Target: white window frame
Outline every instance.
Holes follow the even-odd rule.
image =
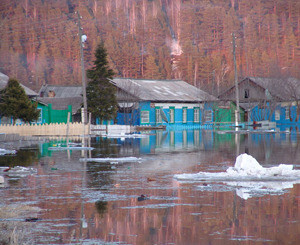
[[[155,108],[156,122],[157,123],[162,123],[161,110],[160,112],[161,108],[160,107],[156,107],[158,108]]]
[[[149,117],[150,114],[149,111],[145,110],[144,110],[142,111],[141,112],[141,124],[145,124],[149,123],[150,119],[150,115]]]
[[[280,120],[280,110],[275,110],[275,119],[276,121]]]
[[[290,119],[290,114],[289,107],[286,107],[285,110],[285,119],[288,120]]]
[[[182,123],[185,123],[183,124],[187,123],[187,109],[188,108],[184,107],[182,109]]]
[[[37,124],[42,123],[42,109],[41,108],[37,108],[37,109],[40,113],[39,112],[39,116],[36,122]]]
[[[199,107],[195,107],[194,110],[194,121],[195,123],[199,123],[200,121],[200,108]]]
[[[170,123],[175,123],[175,110],[172,106],[171,108],[169,108],[170,119]]]
[[[204,116],[205,122],[211,122],[212,120],[212,111],[210,110],[205,110],[204,112]]]

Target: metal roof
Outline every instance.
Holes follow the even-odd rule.
[[[251,80],[265,89],[269,91],[271,95],[279,97],[282,100],[288,101],[289,100],[297,98],[298,100],[300,97],[300,82],[298,79],[294,78],[267,78],[253,77],[249,77],[250,81]]]
[[[82,96],[82,86],[70,85],[43,85],[40,90],[38,94],[42,97],[51,97],[47,95],[50,93],[48,92],[54,92],[54,97],[57,98],[61,98],[78,97]]]
[[[169,101],[184,102],[215,101],[219,99],[181,80],[150,80],[142,79],[120,78],[114,78],[111,82],[117,87],[126,92],[144,101],[156,101],[165,102]]]
[[[4,89],[6,86],[9,79],[10,78],[6,75],[0,72],[0,90]],[[27,96],[32,97],[37,96],[37,93],[29,88],[20,83],[19,83],[22,88],[24,89]]]
[[[247,77],[238,82],[239,85],[248,81],[248,80],[259,86],[269,93],[273,98],[275,98],[280,101],[292,101],[296,99],[299,100],[300,98],[300,80],[291,77],[289,78],[273,78],[253,77]],[[221,99],[225,95],[232,92],[232,91],[235,87],[234,85],[228,89],[219,96]]]
[[[59,110],[66,110],[68,109],[68,105],[72,105],[72,114],[76,114],[78,111],[82,106],[83,101],[82,97],[73,97],[61,98],[43,97],[38,97],[37,100],[38,101],[44,104],[49,105],[47,104],[52,104],[52,109]]]

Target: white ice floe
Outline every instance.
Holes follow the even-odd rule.
[[[8,150],[1,148],[0,149],[0,155],[1,155],[16,154],[16,150]]]
[[[174,175],[174,178],[180,181],[195,181],[218,182],[222,182],[228,186],[233,187],[236,191],[237,195],[244,199],[248,199],[250,197],[259,195],[283,193],[285,189],[293,188],[294,184],[300,183],[300,170],[294,170],[292,165],[280,164],[279,166],[267,168],[262,167],[251,155],[243,154],[237,157],[234,167],[230,167],[224,172],[212,173],[214,172],[201,172],[193,174],[180,174]],[[213,187],[213,183],[208,186],[200,186],[199,188],[211,190],[218,189]]]
[[[30,175],[35,174],[37,173],[37,169],[29,167],[16,166],[14,167],[0,167],[0,173],[7,175],[11,177],[24,177]]]
[[[149,136],[145,134],[129,134],[121,133],[119,134],[112,134],[102,135],[105,136],[108,138],[144,138]]]
[[[4,179],[3,176],[0,176],[0,184],[3,184],[4,183]]]
[[[234,167],[230,167],[224,172],[201,172],[193,174],[180,174],[174,175],[174,178],[180,180],[203,180],[234,181],[238,180],[245,181],[279,181],[300,180],[300,170],[293,170],[293,165],[280,164],[279,166],[269,168],[265,168],[260,165],[253,157],[247,154],[242,154],[237,157],[236,162]]]
[[[59,146],[57,147],[49,147],[48,150],[55,151],[73,150],[91,150],[95,149],[93,147],[89,147],[75,146],[70,146],[62,147],[64,146]]]
[[[143,159],[135,157],[122,157],[120,158],[81,158],[80,161],[93,162],[109,162],[113,164],[120,162],[139,162]]]

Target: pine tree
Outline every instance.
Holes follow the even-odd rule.
[[[32,103],[26,94],[24,89],[20,85],[18,81],[14,79],[9,79],[9,80],[6,86],[0,93],[0,112],[1,116],[12,117],[14,125],[17,118],[18,119],[22,119],[26,123],[37,120],[40,112],[37,109],[37,103]]]
[[[91,69],[87,70],[87,78],[89,79],[86,91],[87,99],[88,111],[91,112],[94,117],[98,117],[101,121],[106,120],[114,119],[116,115],[117,109],[117,101],[115,93],[115,88],[110,82],[111,79],[113,79],[114,71],[109,68],[107,57],[107,52],[102,41],[98,46],[95,52],[95,58],[94,65]]]

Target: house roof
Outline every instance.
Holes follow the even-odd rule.
[[[295,98],[300,99],[300,80],[299,80],[295,78],[265,78],[253,77],[249,77],[249,79],[265,89],[267,89],[271,95],[275,96],[281,99],[282,100],[287,101],[295,99]]]
[[[272,78],[252,77],[247,77],[243,79],[237,84],[245,83],[244,82],[248,81],[248,80],[257,85],[268,92],[269,93],[271,97],[276,98],[282,101],[288,101],[296,99],[296,97],[298,101],[300,98],[300,82],[298,79],[294,78]],[[219,96],[219,98],[220,98],[234,90],[235,92],[235,86],[232,86]]]
[[[39,92],[39,95],[42,97],[49,97],[62,98],[77,97],[81,97],[82,95],[82,86],[72,85],[48,85],[48,84],[42,86]],[[52,96],[50,95],[51,93],[52,95]]]
[[[117,87],[122,90],[138,98],[143,101],[161,101],[159,102],[167,101],[165,102],[172,101],[182,102],[209,101],[215,101],[219,99],[181,80],[152,80],[142,79],[120,78],[114,78],[111,82]]]
[[[6,86],[9,79],[10,78],[6,75],[0,72],[0,90],[4,89]],[[24,90],[27,96],[32,97],[37,96],[37,93],[29,88],[20,83],[21,86]]]
[[[59,110],[64,110],[68,109],[68,105],[72,105],[72,114],[76,114],[78,111],[82,106],[83,101],[82,97],[69,97],[65,98],[47,97],[39,97],[38,96],[37,101],[47,105],[50,104],[52,104],[52,109]]]

